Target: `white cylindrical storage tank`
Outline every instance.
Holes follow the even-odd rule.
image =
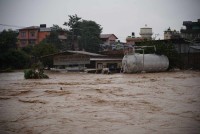
[[[122,61],[122,66],[125,73],[133,73],[145,71],[146,72],[156,72],[165,71],[167,70],[169,65],[169,61],[167,57],[163,55],[149,54],[134,54],[130,55],[125,55]]]

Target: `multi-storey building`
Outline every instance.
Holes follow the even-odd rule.
[[[175,30],[171,30],[170,27],[165,31],[164,32],[164,40],[173,39],[179,39],[180,37],[180,33],[179,32]]]
[[[186,28],[185,29],[181,29],[181,34],[182,38],[184,38],[190,40],[199,40],[200,38],[200,20],[199,18],[197,22],[188,21],[184,21],[183,24]]]
[[[50,34],[51,29],[46,27],[46,24],[41,24],[40,27],[38,26],[24,27],[26,28],[19,29],[18,42],[18,47],[25,47],[29,45],[35,45],[39,43],[44,39]]]

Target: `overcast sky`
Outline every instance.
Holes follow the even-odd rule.
[[[76,14],[83,19],[96,21],[103,29],[103,33],[113,33],[123,42],[127,36],[132,34],[130,32],[135,32],[136,36],[139,36],[140,28],[145,26],[145,24],[153,29],[153,34],[159,34],[158,38],[163,38],[163,31],[170,27],[179,31],[183,25],[182,26],[183,21],[197,21],[200,17],[200,0],[0,0],[0,24],[14,25],[19,26],[38,26],[41,24],[47,24],[48,27],[51,27],[54,23],[64,28],[63,23],[69,19],[67,15],[72,15]],[[8,27],[0,25],[0,30]]]

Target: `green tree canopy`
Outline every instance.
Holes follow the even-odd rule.
[[[19,50],[21,49],[17,49],[17,38],[18,32],[11,30],[5,30],[0,33],[0,65],[0,69],[12,68],[13,69],[21,69],[27,67],[30,63],[30,56],[25,53],[26,52]]]
[[[17,43],[16,45],[17,41],[17,37],[18,33],[16,31],[10,30],[5,30],[1,32],[0,35],[0,53],[7,51],[10,49],[16,49],[17,47]]]
[[[156,52],[153,47],[151,48],[144,48],[144,52],[147,53],[154,53],[160,55],[164,55],[168,57],[169,61],[169,69],[175,68],[177,67],[181,68],[182,65],[180,56],[177,52],[173,43],[171,42],[162,43],[153,41],[143,41],[145,42],[141,42],[141,44],[137,44],[137,46],[155,46],[156,48]]]
[[[58,51],[55,47],[54,45],[45,43],[43,42],[41,42],[41,43],[35,46],[34,47],[32,51],[32,55],[37,59],[40,59],[41,56],[43,56],[51,54],[58,52]],[[48,57],[46,58],[42,58],[41,61],[43,62],[44,66],[52,67],[53,65],[53,61],[52,57]]]
[[[68,22],[64,22],[63,26],[64,25],[67,26],[71,29],[70,30],[78,27],[79,22],[81,22],[81,18],[79,17],[75,14],[76,15],[69,15],[69,21]]]
[[[69,16],[69,21],[63,24],[69,27],[68,36],[69,37],[68,39],[72,47],[73,50],[74,48],[75,43],[78,43],[79,50],[85,50],[91,52],[97,52],[99,51],[99,47],[100,41],[99,37],[102,31],[102,30],[101,26],[94,21],[88,20],[84,20],[79,17],[76,15],[71,15],[73,16]]]
[[[67,43],[62,41],[62,40],[59,39],[59,35],[64,35],[66,32],[67,31],[63,29],[57,25],[53,25],[51,28],[51,30],[50,35],[46,37],[47,38],[43,40],[43,42],[54,45],[56,49],[61,50],[66,49],[67,47]]]

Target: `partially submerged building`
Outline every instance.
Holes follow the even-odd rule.
[[[67,50],[69,51],[65,51],[53,54],[47,55],[40,58],[52,57],[53,59],[53,65],[54,65],[56,69],[64,69],[68,71],[83,71],[86,69],[90,69],[101,70],[104,68],[109,68],[110,71],[115,71],[113,72],[120,71],[121,67],[122,58],[109,56],[108,55],[104,55],[93,53],[82,51],[71,51]]]

